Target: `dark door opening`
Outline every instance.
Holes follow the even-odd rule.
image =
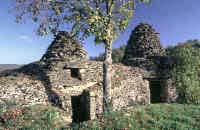
[[[150,94],[151,98],[151,103],[161,103],[162,102],[161,95],[162,90],[161,85],[161,81],[160,81],[154,80],[156,81],[150,81],[150,90],[151,96]]]
[[[89,106],[90,104],[88,94],[90,93],[84,93],[82,94],[77,96],[73,96],[71,97],[72,109],[72,116],[73,122],[77,123],[89,120],[90,118],[90,110]]]

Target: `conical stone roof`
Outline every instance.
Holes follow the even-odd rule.
[[[164,50],[161,45],[160,43],[160,39],[157,32],[149,24],[145,23],[141,23],[133,30],[129,40],[125,51],[125,55],[123,61],[126,61],[130,59],[131,58],[147,58],[153,56],[161,56],[164,54]]]
[[[67,32],[62,31],[58,33],[55,38],[51,45],[49,46],[46,52],[43,56],[40,61],[44,64],[48,66],[52,66],[60,62],[66,63],[82,61],[88,59],[87,53],[83,48],[81,44],[76,40]]]

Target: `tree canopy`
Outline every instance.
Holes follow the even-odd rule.
[[[119,32],[125,29],[131,17],[133,16],[136,0],[15,0],[15,7],[16,19],[18,22],[24,18],[31,18],[35,22],[39,23],[38,31],[37,31],[39,35],[44,35],[50,32],[55,33],[59,30],[69,30],[75,35],[82,39],[82,38],[86,38],[91,35],[95,35],[95,42],[98,43],[107,40],[115,38]],[[109,27],[112,33],[112,37],[108,37],[107,31]],[[149,0],[139,0],[148,4]]]

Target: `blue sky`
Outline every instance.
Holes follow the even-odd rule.
[[[138,5],[134,16],[130,23],[125,32],[118,37],[113,46],[113,47],[117,47],[123,44],[125,44],[128,39],[131,32],[139,22],[146,22],[152,25],[160,34],[161,42],[163,46],[174,45],[179,42],[182,42],[191,39],[200,39],[200,0],[152,0],[151,5]],[[10,4],[12,0],[3,0],[0,5],[0,64],[26,64],[40,59],[53,39],[53,37],[51,36],[40,37],[35,34],[35,31],[37,26],[31,22],[27,21],[26,23],[22,24],[18,24],[14,22],[14,18],[13,14],[7,12],[11,6]],[[84,41],[84,46],[90,56],[95,56],[104,51],[103,46],[99,45],[94,45],[92,37]]]

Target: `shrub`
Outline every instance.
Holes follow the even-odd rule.
[[[176,58],[176,62],[171,65],[171,71],[170,73],[177,89],[179,94],[179,102],[183,103],[187,103],[200,104],[200,48],[199,48],[195,45],[200,45],[200,43],[195,43],[195,44],[191,41],[181,44],[175,47],[168,48],[168,55]]]
[[[123,45],[118,48],[114,48],[112,52],[112,57],[113,63],[121,63],[124,56],[124,52],[126,47],[126,45]],[[91,60],[100,61],[104,61],[105,55],[105,53],[100,53],[102,54],[98,54],[100,55],[96,57],[90,57]]]
[[[32,122],[29,124],[24,124],[26,125],[22,127],[21,130],[36,130],[40,129],[49,130],[57,130],[63,125],[61,120],[60,118],[60,114],[56,109],[48,108],[49,109],[45,109],[41,111],[40,111],[39,115],[36,115],[39,117],[34,117],[34,115],[32,115],[31,120]],[[29,114],[23,119],[27,120],[30,120],[30,116]],[[32,114],[34,113],[29,113]]]
[[[40,105],[42,106],[36,105],[32,105],[34,106],[28,106],[30,107],[11,109],[7,110],[0,115],[2,115],[1,118],[3,119],[0,123],[4,128],[5,129],[10,129],[29,130],[59,130],[63,125],[64,127],[63,121],[60,116],[61,114],[59,110],[51,106],[46,106]]]

